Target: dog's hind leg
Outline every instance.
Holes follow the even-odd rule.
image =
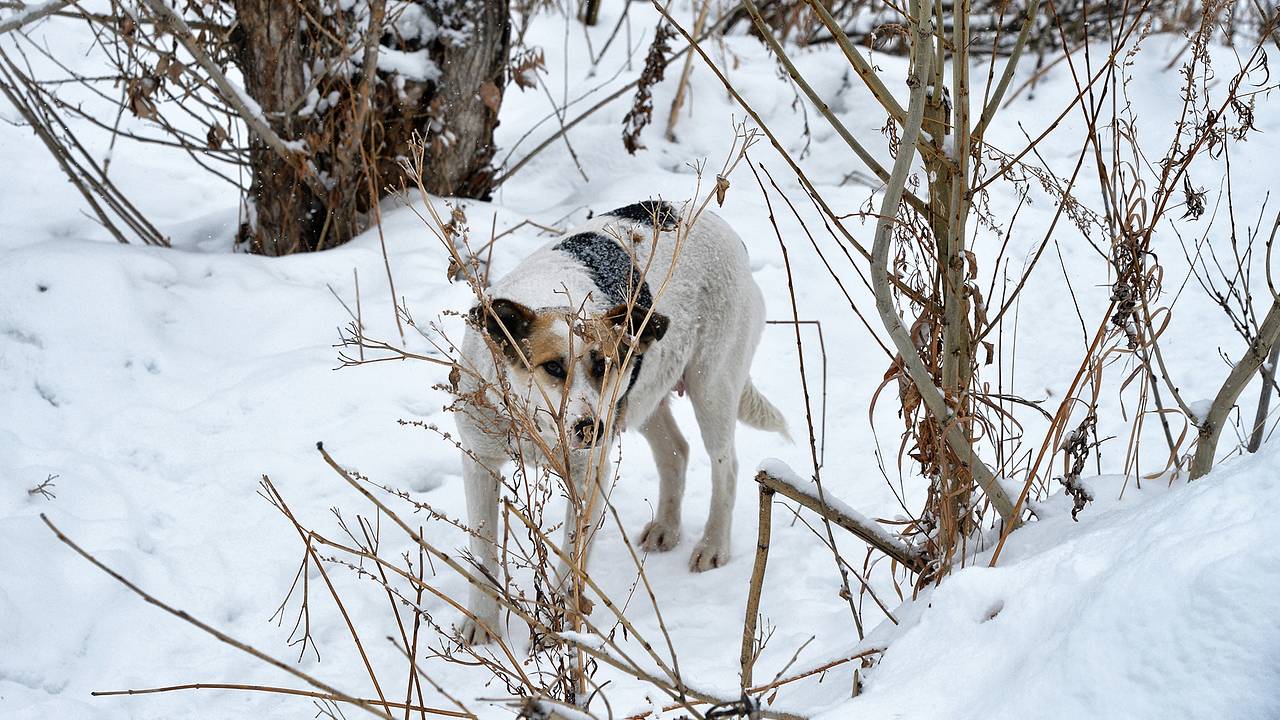
[[[647,551],[666,551],[674,547],[679,541],[682,501],[684,493],[689,447],[672,414],[665,398],[640,429],[652,449],[660,480],[658,505],[655,518],[644,529],[640,537],[640,546]]]
[[[496,591],[500,591],[498,576],[498,553],[496,536],[499,504],[499,480],[495,474],[500,472],[506,457],[482,457],[463,452],[463,476],[469,525],[472,531],[469,542],[471,555],[484,571],[478,579]],[[469,587],[468,611],[472,616],[465,620],[462,629],[462,640],[468,644],[485,644],[497,635],[500,616],[500,606],[496,600],[475,585]]]
[[[695,373],[694,378],[688,378],[689,391],[703,440],[711,462],[712,491],[708,519],[701,539],[691,555],[690,566],[693,571],[703,571],[722,566],[728,562],[730,554],[732,516],[738,472],[735,438],[739,399],[745,379],[745,367],[739,378],[722,367],[722,372],[710,373]]]

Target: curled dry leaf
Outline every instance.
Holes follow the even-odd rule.
[[[185,64],[173,58],[168,64],[166,70],[166,74],[171,83],[178,84],[186,68]]]
[[[480,87],[478,92],[481,99],[485,106],[495,113],[498,112],[502,98],[501,91],[493,81],[485,81]]]
[[[137,117],[145,119],[154,119],[157,115],[157,109],[150,97],[158,87],[158,83],[150,76],[129,80],[126,90],[130,112]]]
[[[538,82],[537,75],[546,72],[544,53],[541,48],[528,48],[513,54],[510,71],[511,80],[522,90],[536,88]]]
[[[227,132],[219,123],[215,122],[209,129],[206,138],[207,147],[212,150],[216,150],[220,149],[228,138]]]

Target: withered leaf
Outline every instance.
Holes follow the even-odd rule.
[[[217,150],[221,148],[224,142],[228,139],[228,135],[226,131],[219,123],[215,122],[209,129],[206,137],[207,147],[212,150]]]
[[[486,81],[479,87],[479,95],[486,106],[496,114],[499,110],[501,99],[501,92],[494,82],[490,81]]]
[[[154,119],[157,115],[157,109],[149,97],[150,91],[150,83],[143,81],[133,81],[128,85],[127,93],[129,108],[134,116],[145,119]]]
[[[510,76],[513,82],[522,90],[536,88],[538,81],[537,77],[539,73],[546,71],[543,53],[540,48],[531,48],[520,53],[516,54],[512,61]]]
[[[726,194],[730,186],[729,181],[721,175],[717,175],[715,192],[718,206],[722,207],[725,200]]]

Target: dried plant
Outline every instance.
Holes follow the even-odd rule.
[[[653,103],[651,94],[653,86],[662,81],[666,67],[672,58],[669,41],[676,34],[666,22],[659,22],[637,85],[632,107],[623,120],[623,143],[629,153],[634,154],[645,146],[639,140],[644,129],[652,119]]]

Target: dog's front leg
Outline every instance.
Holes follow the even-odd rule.
[[[496,537],[499,505],[499,480],[496,474],[500,471],[505,460],[502,456],[482,457],[463,453],[463,475],[469,525],[472,531],[469,544],[471,555],[484,571],[477,579],[492,591],[501,592],[501,587],[493,582],[498,580],[498,550]],[[463,622],[462,639],[466,644],[483,644],[491,641],[498,633],[500,606],[496,599],[472,583],[469,590],[468,612],[472,615]]]
[[[557,562],[557,577],[568,602],[572,602],[574,595],[573,589],[579,578],[577,572],[566,563],[566,558],[585,573],[592,539],[599,523],[605,502],[605,484],[610,475],[610,462],[602,449],[596,449],[589,453],[579,453],[572,457],[570,471],[574,497],[567,501],[561,549],[564,556]]]
[[[655,517],[643,530],[640,536],[640,547],[647,551],[668,551],[679,542],[680,534],[682,502],[685,490],[685,480],[689,451],[689,447],[676,422],[665,398],[640,430],[651,447],[658,471],[660,483],[658,508]]]

